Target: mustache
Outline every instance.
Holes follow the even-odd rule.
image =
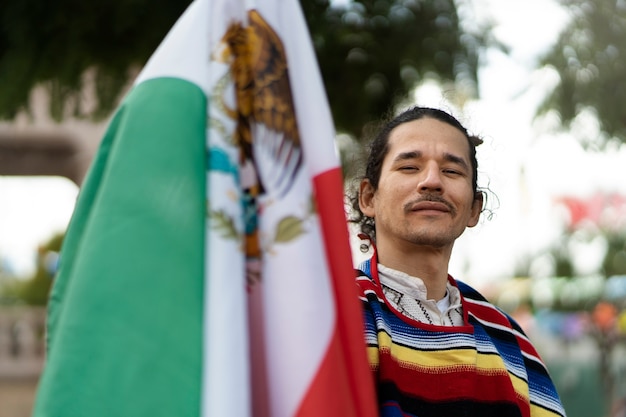
[[[457,213],[453,205],[439,195],[435,194],[424,194],[418,198],[409,202],[404,205],[404,209],[409,212],[413,206],[419,203],[426,202],[434,202],[442,204],[446,206],[450,211],[453,215]]]

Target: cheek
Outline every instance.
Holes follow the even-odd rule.
[[[386,190],[386,195],[389,200],[399,200],[410,194],[415,188],[410,182],[398,180],[394,181],[390,179],[386,183],[382,189]]]
[[[416,190],[416,185],[414,181],[409,180],[405,177],[395,175],[397,176],[389,176],[379,182],[377,197],[377,202],[380,208],[384,207],[384,210],[389,211],[397,211],[403,209],[404,204],[417,197]]]
[[[381,193],[379,187],[379,192],[375,196],[373,200],[374,206],[374,210],[379,216],[393,209],[393,207],[398,203],[394,202],[396,194],[395,193],[396,191],[392,189],[386,188],[384,193]]]
[[[385,207],[386,210],[394,210],[398,206],[402,204],[401,202],[405,195],[405,191],[400,187],[394,185],[392,186],[388,186],[385,193],[379,196],[379,201],[380,207]]]

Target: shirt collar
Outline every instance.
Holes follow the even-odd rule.
[[[378,263],[377,266],[380,283],[401,293],[421,301],[428,301],[427,296],[427,289],[422,279],[388,267]],[[446,295],[440,300],[431,300],[436,303],[439,310],[444,312],[451,308],[456,308],[461,306],[461,299],[460,292],[457,287],[453,285],[448,281],[446,285]]]

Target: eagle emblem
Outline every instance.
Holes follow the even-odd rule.
[[[248,260],[260,259],[261,254],[257,227],[258,197],[264,193],[278,199],[284,196],[292,186],[303,162],[299,132],[292,97],[286,55],[282,42],[278,35],[256,10],[249,10],[248,15],[248,25],[244,26],[240,21],[231,23],[222,38],[221,60],[228,63],[235,90],[236,108],[226,108],[227,115],[237,122],[233,140],[240,150],[241,185],[243,190],[243,200],[246,222],[246,235],[245,250]]]

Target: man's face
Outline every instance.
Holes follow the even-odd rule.
[[[399,125],[391,133],[389,139],[389,150],[382,165],[378,188],[375,192],[367,180],[361,184],[360,201],[361,209],[365,215],[375,218],[377,246],[410,244],[442,247],[451,246],[467,227],[477,225],[483,200],[474,198],[472,186],[472,169],[469,157],[469,143],[463,133],[451,125],[432,118],[423,118]]]

